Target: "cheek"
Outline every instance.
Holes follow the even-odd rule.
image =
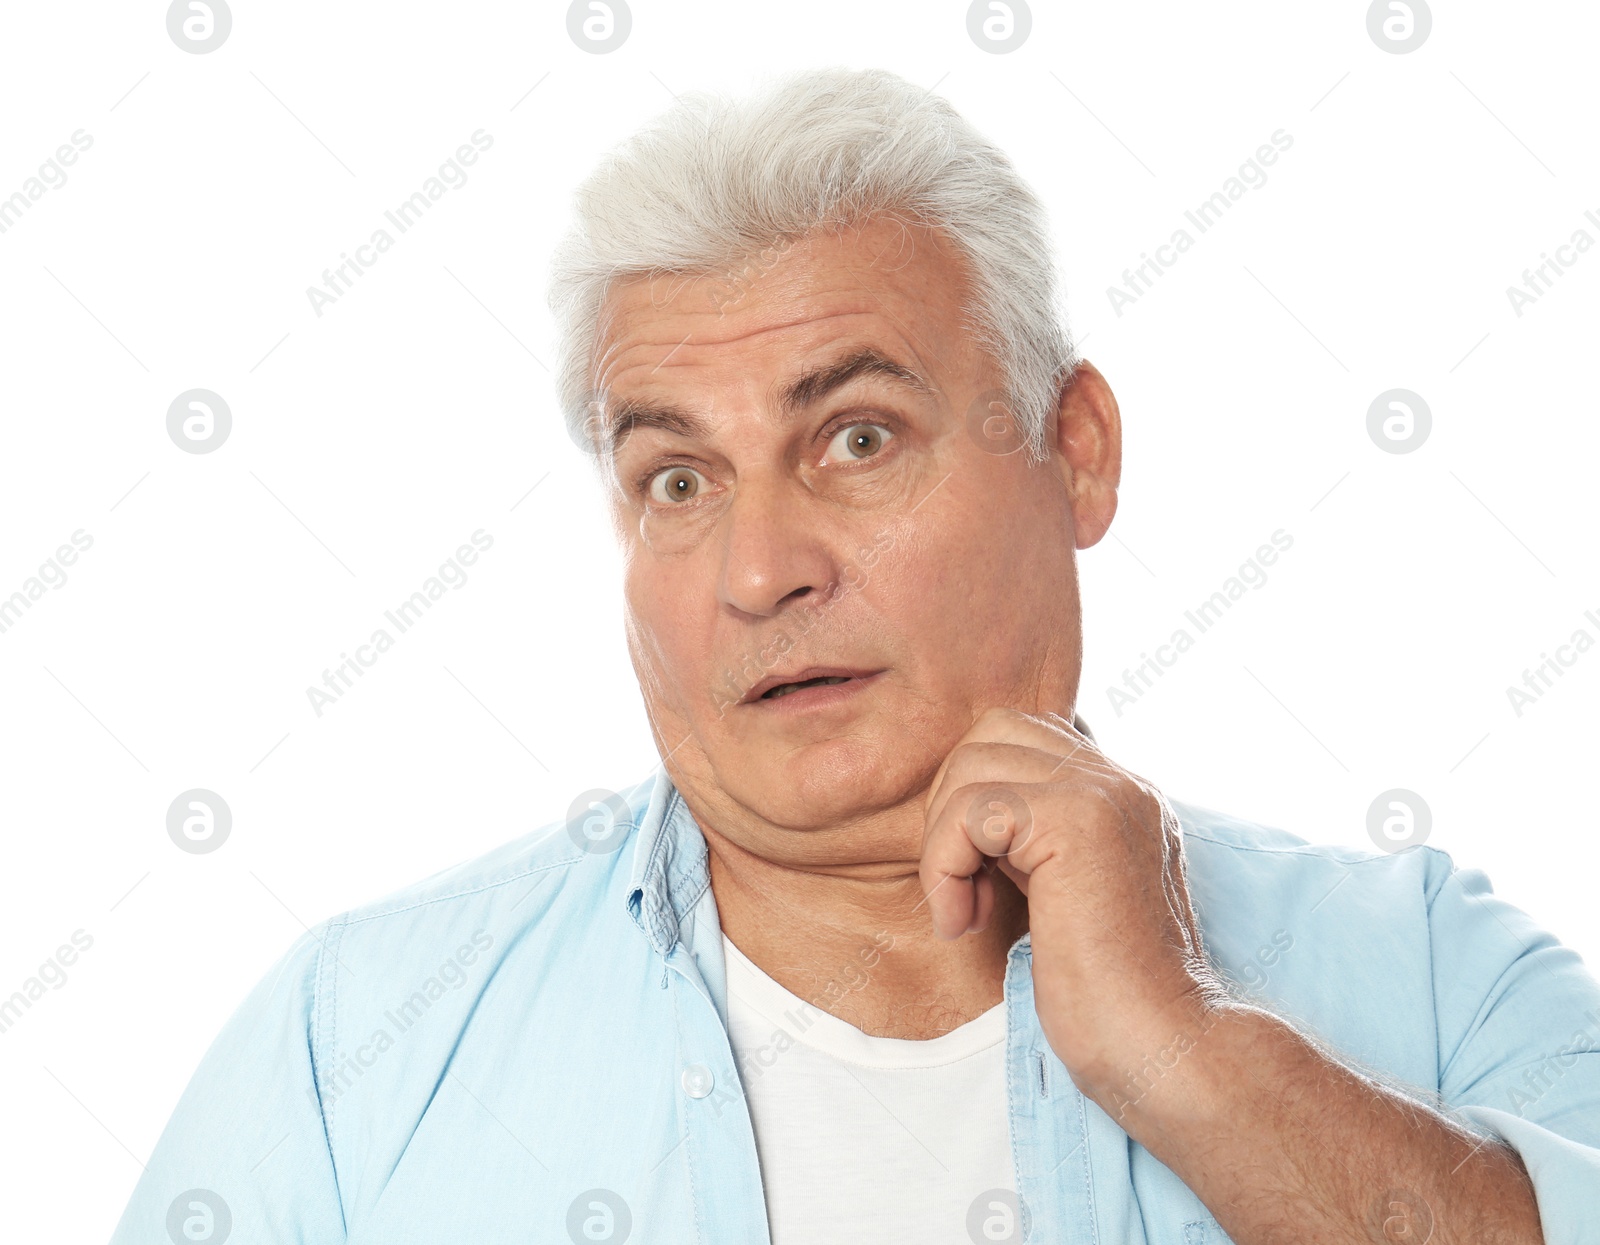
[[[1037,467],[995,492],[1004,502],[983,506],[972,518],[974,536],[971,566],[975,577],[982,577],[997,605],[1035,619],[1042,613],[1062,618],[1075,582],[1075,555],[1070,503],[1058,480],[1044,474],[1050,467]]]
[[[696,557],[660,559],[647,550],[636,550],[627,555],[624,568],[625,624],[629,651],[645,695],[656,707],[670,709],[685,717],[715,711],[717,695],[727,696],[728,665],[737,665],[740,650],[727,633],[727,619],[720,613],[714,568]]]
[[[989,674],[1007,677],[1056,634],[1071,629],[1075,615],[1075,575],[1071,536],[1059,502],[1043,489],[1043,497],[1014,489],[986,493],[977,488],[906,544],[907,553],[883,584],[882,607],[919,648],[926,644],[929,659],[955,671],[961,681],[982,680]],[[991,503],[987,496],[1009,497],[1005,503]]]
[[[984,642],[977,635],[991,626],[994,585],[972,577],[977,560],[958,535],[924,528],[906,535],[896,547],[881,553],[875,566],[864,573],[864,582],[846,615],[851,625],[844,629],[863,641],[862,650],[881,654],[885,662],[899,668],[910,684],[931,693],[966,683],[981,656],[973,647]]]

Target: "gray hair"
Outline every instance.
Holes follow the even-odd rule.
[[[577,444],[588,445],[593,359],[603,302],[613,280],[636,276],[726,274],[746,268],[744,258],[821,228],[855,226],[876,213],[902,214],[947,236],[968,262],[973,293],[963,313],[964,327],[996,360],[1031,458],[1046,459],[1048,418],[1078,361],[1057,296],[1057,277],[1044,208],[1004,153],[977,132],[946,100],[886,70],[811,70],[786,77],[758,96],[736,101],[692,94],[620,145],[577,189],[577,222],[555,252],[549,295],[559,337],[558,395],[569,430]]]

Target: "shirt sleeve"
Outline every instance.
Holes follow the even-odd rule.
[[[338,965],[327,945],[329,926],[323,925],[303,936],[254,988],[216,1037],[181,1097],[116,1228],[111,1245],[171,1245],[175,1241],[208,1245],[268,1241],[285,1245],[342,1245],[347,1236],[316,1078],[319,980]]]
[[[1546,1245],[1600,1242],[1600,985],[1574,950],[1564,946],[1519,909],[1496,896],[1482,871],[1456,869],[1444,853],[1435,853],[1429,912],[1440,1069],[1440,1093],[1445,1103],[1470,1125],[1497,1136],[1520,1154],[1536,1193]]]

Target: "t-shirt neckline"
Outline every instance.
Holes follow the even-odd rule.
[[[1004,1000],[950,1032],[925,1040],[873,1036],[790,992],[751,961],[724,933],[722,937],[730,995],[798,1042],[843,1061],[868,1067],[902,1069],[931,1068],[957,1062],[989,1049],[1006,1040],[1007,1026]]]

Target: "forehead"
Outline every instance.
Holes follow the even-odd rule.
[[[711,386],[719,397],[771,398],[777,381],[845,343],[879,346],[944,386],[966,361],[962,315],[970,290],[965,263],[949,241],[925,226],[880,218],[860,227],[817,232],[743,256],[719,272],[625,278],[614,285],[605,300],[595,358],[595,386],[619,397]]]

